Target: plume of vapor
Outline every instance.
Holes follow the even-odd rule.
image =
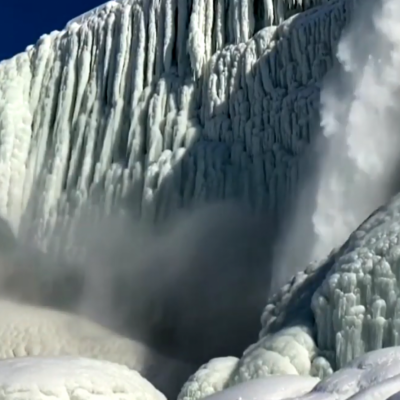
[[[87,252],[78,262],[68,262],[59,256],[34,254],[16,249],[18,269],[14,264],[0,283],[0,293],[6,293],[25,302],[59,308],[83,315],[126,336],[133,338],[170,357],[199,365],[216,356],[235,355],[240,356],[246,347],[257,339],[260,326],[260,314],[267,301],[271,271],[271,246],[275,231],[266,218],[255,215],[240,205],[232,202],[223,202],[180,212],[165,223],[155,226],[135,220],[125,213],[115,212],[102,216],[97,222],[93,220],[94,211],[88,213],[87,219],[81,215],[75,229],[77,244]]]
[[[224,202],[182,212],[164,224],[150,228],[124,218],[116,220],[114,225],[105,219],[103,227],[96,227],[97,234],[90,228],[89,256],[84,266],[85,276],[85,285],[79,307],[81,312],[102,323],[117,324],[116,329],[121,329],[165,353],[178,358],[187,358],[194,362],[204,362],[215,356],[240,355],[247,345],[256,340],[260,326],[260,314],[267,300],[271,270],[271,246],[274,230],[265,218],[256,216],[234,203]]]
[[[339,41],[334,68],[326,75],[321,92],[321,125],[311,150],[306,156],[313,160],[307,165],[308,173],[302,186],[292,219],[289,223],[283,240],[278,248],[274,270],[281,271],[279,275],[273,274],[280,284],[309,263],[326,257],[332,250],[345,242],[350,234],[377,208],[387,202],[400,188],[400,180],[397,176],[400,158],[400,27],[400,2],[393,0],[366,0],[357,9],[355,16]]]
[[[321,171],[316,196],[316,208],[312,217],[316,239],[312,252],[312,258],[322,258],[333,248],[343,243],[354,229],[369,215],[398,191],[400,182],[397,178],[396,173],[399,167],[400,143],[400,3],[395,0],[382,0],[381,2],[366,1],[360,8],[360,14],[352,24],[339,43],[337,56],[340,66],[327,79],[321,95],[322,107],[322,139],[318,149],[321,153]]]

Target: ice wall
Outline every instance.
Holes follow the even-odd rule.
[[[296,185],[299,179],[299,160],[312,139],[314,126],[318,123],[319,82],[332,64],[332,51],[352,11],[353,2],[332,1],[290,19],[278,27],[270,26],[271,14],[265,12],[274,8],[312,7],[315,3],[255,2],[261,7],[257,10],[250,7],[251,2],[174,2],[132,1],[111,3],[70,23],[65,30],[44,36],[24,53],[0,64],[1,98],[0,212],[8,216],[19,235],[34,240],[44,248],[62,243],[64,251],[74,235],[76,222],[83,220],[88,199],[103,205],[95,210],[101,214],[122,199],[129,203],[129,209],[149,220],[162,218],[187,205],[217,199],[241,197],[255,209],[266,209],[275,216],[285,210],[287,201],[296,197]],[[54,228],[63,233],[54,244]],[[93,219],[93,210],[87,218]]]

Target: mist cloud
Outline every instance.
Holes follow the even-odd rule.
[[[316,198],[316,209],[312,217],[316,239],[313,249],[313,258],[322,258],[334,247],[343,243],[354,229],[369,215],[398,191],[400,182],[396,173],[399,167],[400,131],[400,74],[400,3],[395,0],[383,0],[382,2],[368,1],[356,9],[359,14],[339,43],[337,55],[339,66],[327,77],[321,97],[322,107],[322,137],[319,150],[322,151],[321,162],[321,170]]]
[[[350,25],[341,37],[337,50],[335,65],[324,79],[321,95],[321,125],[307,156],[311,159],[309,172],[304,181],[295,207],[295,211],[277,255],[275,269],[285,271],[284,275],[297,272],[310,262],[324,258],[335,248],[343,244],[351,233],[378,207],[386,203],[400,188],[400,180],[398,176],[400,156],[400,74],[400,3],[395,0],[366,0],[357,9]],[[295,252],[283,252],[285,248]]]

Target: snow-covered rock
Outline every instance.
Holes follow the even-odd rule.
[[[188,377],[193,371],[193,366],[167,358],[150,349],[143,344],[120,336],[84,318],[50,309],[35,307],[4,300],[0,300],[0,359],[4,359],[39,356],[44,357],[69,356],[82,357],[109,361],[126,366],[138,372],[166,394],[176,393]]]
[[[123,366],[109,362],[83,358],[65,357],[28,357],[24,358],[0,360],[0,400],[37,400],[54,399],[73,400],[77,399],[84,400],[166,400],[165,396],[135,371]]]
[[[240,383],[208,397],[204,391],[203,396],[209,400],[232,400],[236,399],[251,400],[255,399],[278,400],[288,399],[305,400],[345,400],[349,399],[366,400],[385,400],[399,391],[400,377],[400,347],[391,347],[371,352],[354,360],[339,371],[319,382],[318,378],[294,375],[283,375],[265,377]],[[186,397],[190,399],[200,397]]]
[[[374,378],[381,368],[380,376],[384,376],[397,368],[397,360],[398,348],[391,347],[380,352],[371,352],[390,346],[397,346],[396,311],[397,297],[400,285],[397,281],[398,272],[397,245],[400,235],[399,223],[400,195],[397,195],[386,205],[379,208],[357,229],[341,247],[333,251],[329,257],[319,263],[312,264],[303,272],[299,273],[271,299],[264,311],[262,318],[263,327],[260,333],[260,340],[248,348],[231,373],[225,387],[233,386],[239,383],[269,376],[290,374],[326,378],[339,369],[331,379],[349,379],[353,371],[342,369],[347,365],[354,366],[363,370],[370,367],[374,369]],[[347,364],[358,356],[361,356],[360,360]],[[382,315],[378,314],[380,310],[386,312]],[[332,381],[327,378],[327,386]]]

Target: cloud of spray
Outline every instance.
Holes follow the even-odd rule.
[[[316,240],[312,252],[312,258],[322,258],[334,247],[343,243],[354,229],[379,206],[383,204],[398,191],[400,181],[396,176],[399,166],[400,140],[400,3],[396,0],[384,0],[380,1],[365,1],[357,9],[358,15],[339,43],[337,55],[340,67],[328,76],[322,94],[322,135],[318,150],[322,150],[320,175],[316,198],[316,209],[312,217]]]
[[[313,148],[307,156],[312,158],[308,182],[303,182],[294,217],[290,223],[284,240],[279,249],[291,248],[295,251],[278,251],[277,260],[278,270],[285,271],[282,278],[287,279],[287,275],[296,272],[310,262],[324,258],[335,248],[344,243],[352,232],[378,207],[386,203],[400,188],[400,180],[397,176],[400,164],[400,2],[396,0],[367,0],[357,7],[354,18],[338,44],[336,65],[326,76],[321,94],[321,128],[316,137]]]
[[[185,358],[195,362],[204,362],[215,356],[238,355],[251,343],[256,340],[260,326],[260,314],[267,300],[271,269],[271,244],[274,231],[266,219],[252,214],[237,204],[225,202],[178,213],[172,220],[151,229],[125,218],[116,220],[113,227],[105,220],[104,230],[100,226],[90,235],[92,243],[88,245],[90,256],[84,268],[87,282],[80,306],[81,311],[97,320],[103,315],[113,316],[113,323],[122,322],[122,329],[166,353],[174,357]],[[100,321],[106,324],[110,321]]]
[[[268,284],[270,280],[271,246],[274,230],[265,218],[254,215],[237,203],[223,202],[177,213],[171,220],[155,227],[130,218],[128,213],[114,212],[94,222],[92,210],[86,217],[81,215],[75,229],[74,240],[87,251],[85,257],[77,263],[68,263],[59,256],[53,258],[49,255],[38,257],[33,269],[31,253],[19,258],[20,270],[14,266],[2,291],[19,297],[24,301],[65,309],[85,316],[120,333],[142,342],[168,356],[199,365],[216,356],[240,355],[249,344],[257,340],[260,324],[260,315],[268,297]]]

